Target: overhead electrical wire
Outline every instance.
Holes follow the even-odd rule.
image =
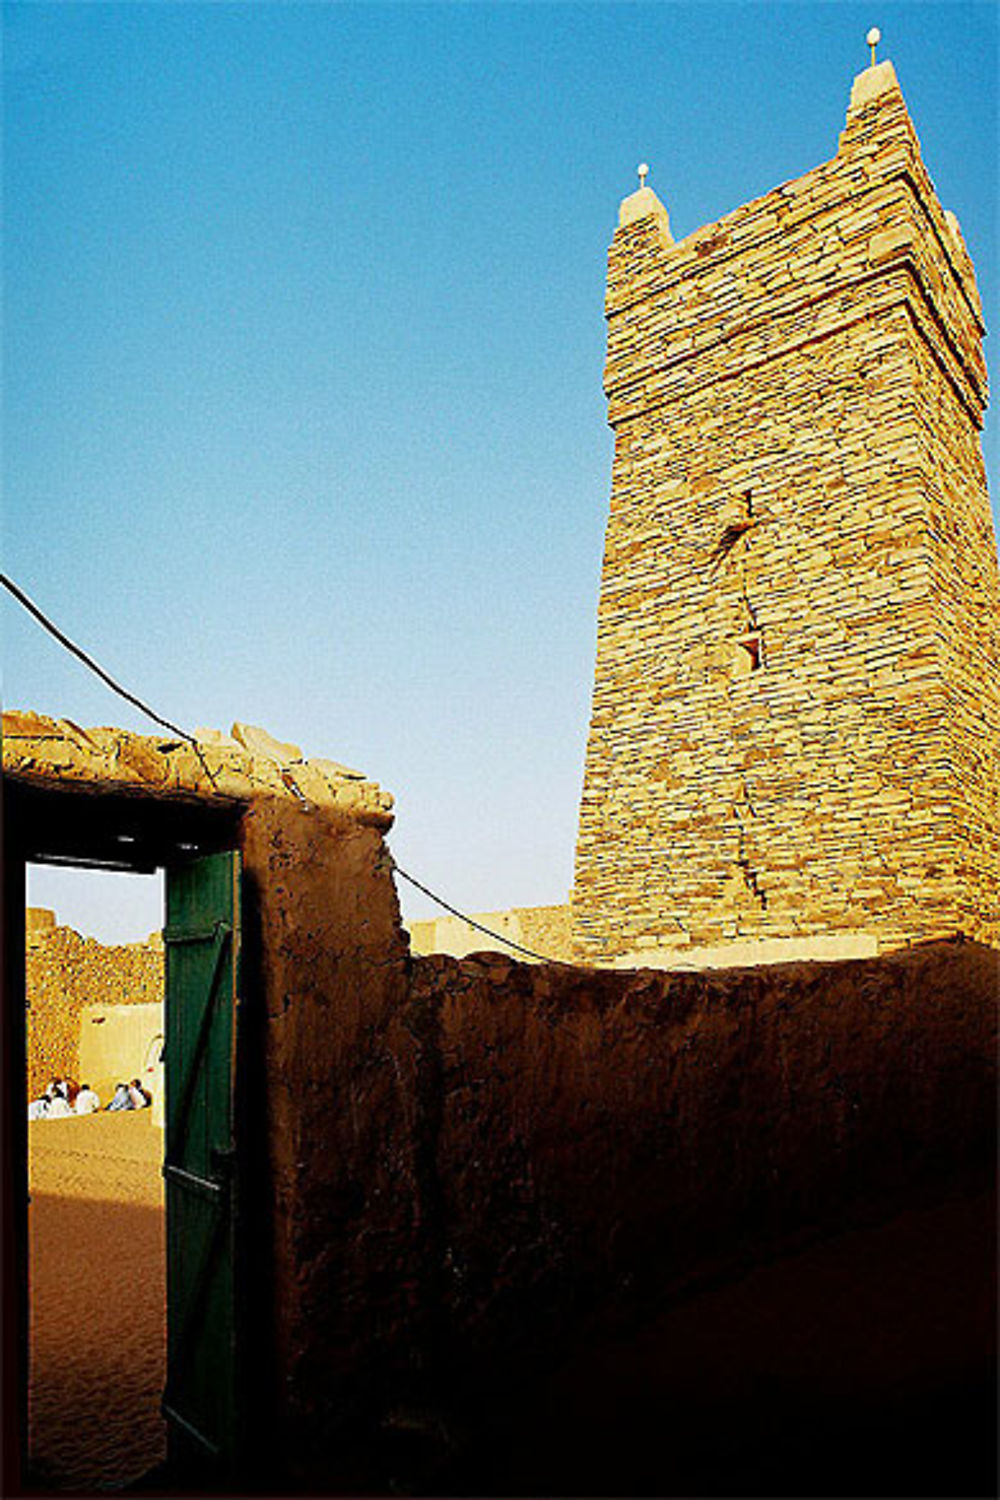
[[[434,892],[410,875],[393,861],[393,867],[395,872],[445,909],[475,929],[534,959],[547,963],[561,962],[537,953],[510,939],[499,934],[466,915],[445,901]]]
[[[61,631],[13,580],[0,572],[0,584],[65,648],[93,672],[114,692],[137,708],[151,719],[193,745],[198,745],[195,737],[159,715],[140,699],[116,682],[93,658]]]
[[[30,598],[14,581],[0,572],[0,584],[68,651],[78,659],[116,694],[137,708],[152,720],[193,745],[200,758],[200,748],[195,737],[158,714],[142,700],[123,687],[92,657],[68,637]],[[529,957],[545,963],[559,962],[535,952],[470,918],[406,872],[393,861],[394,872],[422,892],[448,912],[482,933]]]

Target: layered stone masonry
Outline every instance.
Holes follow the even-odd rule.
[[[108,946],[55,923],[54,916],[39,909],[29,909],[26,934],[27,1058],[27,1098],[37,1098],[55,1075],[80,1080],[80,1022],[85,1006],[101,1004],[128,1005],[162,1003],[164,980],[164,952],[161,934],[153,934],[144,942]]]
[[[328,759],[305,759],[299,747],[279,741],[257,726],[235,723],[229,736],[215,729],[197,729],[192,742],[168,736],[141,736],[116,728],[81,728],[67,719],[54,719],[32,712],[12,711],[3,713],[3,773],[43,784],[87,782],[109,789],[191,797],[219,798],[238,803],[263,796],[291,799],[304,806],[335,808],[384,831],[392,824],[393,797],[359,772]]]
[[[885,947],[959,930],[995,943],[1000,938],[997,750],[1000,588],[978,431],[986,399],[982,309],[957,221],[939,205],[890,63],[857,79],[836,158],[674,245],[665,210],[648,188],[625,202],[609,256],[607,390],[616,443],[598,625],[597,666],[573,898],[575,950],[588,962],[716,945],[854,933]]]

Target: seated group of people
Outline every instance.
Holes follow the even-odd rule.
[[[135,1078],[129,1084],[119,1083],[111,1100],[105,1108],[110,1111],[141,1109],[151,1105],[152,1099],[151,1093],[143,1086],[139,1079]]]
[[[87,1083],[79,1084],[70,1079],[58,1077],[52,1079],[42,1095],[28,1104],[28,1120],[62,1118],[93,1113],[102,1110],[101,1098]],[[119,1083],[111,1100],[104,1108],[110,1111],[141,1109],[152,1105],[152,1095],[136,1077],[129,1084]]]

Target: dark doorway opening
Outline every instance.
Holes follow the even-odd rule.
[[[3,1062],[4,1066],[3,1147],[4,1220],[3,1283],[5,1314],[2,1342],[4,1401],[3,1492],[18,1493],[32,1479],[29,1461],[28,1389],[30,1362],[30,1321],[28,1151],[26,1056],[26,943],[27,871],[29,864],[75,866],[106,871],[167,872],[167,880],[202,857],[237,847],[240,808],[237,804],[215,805],[188,799],[127,794],[86,784],[55,786],[7,777],[3,786]],[[176,1320],[168,1309],[168,1325]]]
[[[159,1408],[166,1367],[165,1248],[163,1185],[163,1045],[164,1039],[163,876],[31,867],[28,872],[29,913],[26,962],[29,1214],[29,1399],[28,1478],[47,1490],[103,1490],[134,1482],[165,1458],[165,1425]]]

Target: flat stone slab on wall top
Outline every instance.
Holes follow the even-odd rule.
[[[306,760],[297,746],[280,742],[261,729],[237,723],[228,737],[217,731],[202,731],[190,741],[170,735],[145,736],[110,727],[82,728],[68,719],[55,719],[29,711],[11,711],[3,713],[3,767],[5,774],[42,784],[89,783],[99,788],[244,802],[263,795],[294,800],[301,804],[336,808],[384,830],[391,826],[393,797],[359,773],[327,759]]]

